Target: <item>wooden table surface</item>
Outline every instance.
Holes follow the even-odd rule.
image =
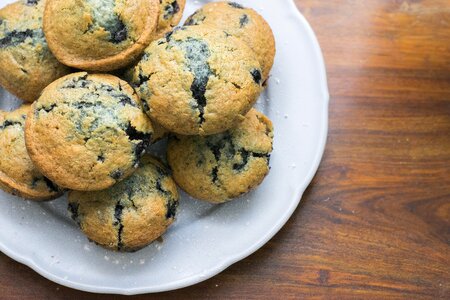
[[[168,293],[140,296],[136,298],[272,298],[357,298],[378,299],[397,298],[450,299],[450,0],[428,0],[297,0],[298,7],[314,28],[323,50],[327,66],[331,97],[329,139],[321,167],[297,210],[284,228],[262,249],[213,278],[196,286]],[[112,299],[116,297],[83,293],[60,286],[41,277],[30,269],[0,254],[0,299]]]

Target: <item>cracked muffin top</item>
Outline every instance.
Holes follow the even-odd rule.
[[[185,8],[186,0],[160,0],[160,10],[157,29],[155,35],[156,38],[160,38],[164,36],[168,32],[172,30],[176,26],[177,26],[181,19]]]
[[[149,116],[171,132],[187,135],[209,135],[225,131],[241,121],[256,101],[262,89],[262,76],[260,66],[252,51],[245,44],[221,31],[197,26],[190,27],[179,27],[164,38],[153,42],[146,50],[138,64],[126,72],[125,77],[133,85],[143,101],[144,108]]]
[[[25,144],[24,132],[25,122],[27,114],[30,110],[30,105],[23,105],[18,109],[11,112],[0,111],[0,188],[9,193],[25,198],[38,201],[55,199],[62,194],[61,190],[47,178],[43,176],[33,164],[27,152]]]
[[[275,47],[275,39],[272,31],[268,23],[254,10],[250,8],[246,8],[239,4],[234,2],[212,2],[206,4],[186,20],[185,25],[200,25],[210,27],[215,27],[226,32],[231,35],[240,39],[248,45],[255,53],[261,65],[263,81],[267,79],[273,64],[276,50]]]
[[[236,127],[223,133],[206,137],[196,136],[174,136],[170,138],[167,155],[169,164],[173,171],[173,176],[178,185],[189,194],[194,197],[214,203],[221,203],[246,193],[260,184],[269,171],[269,163],[273,140],[273,129],[271,121],[264,115],[253,108],[246,116],[245,120]]]
[[[44,13],[44,31],[50,48],[57,58],[64,64],[84,70],[99,71],[110,71],[124,67],[137,59],[142,53],[145,48],[149,44],[156,29],[159,15],[159,0],[47,0]]]
[[[119,251],[135,251],[146,246],[163,234],[175,218],[179,198],[176,186],[165,167],[158,161],[150,156],[142,158],[141,166],[135,173],[125,180],[104,191],[92,192],[86,192],[70,191],[69,196],[69,204],[68,209],[72,218],[79,226],[89,239],[106,248]]]
[[[131,175],[138,166],[141,157],[150,143],[153,130],[149,119],[142,110],[140,102],[133,89],[125,82],[114,76],[105,74],[88,74],[83,72],[68,75],[52,83],[43,91],[42,95],[32,106],[27,118],[25,133],[27,149],[32,160],[42,173],[60,186],[69,189],[85,191],[99,190],[107,188]]]
[[[0,9],[0,85],[16,96],[28,102],[35,101],[46,86],[56,79],[69,73],[69,68],[63,65],[53,56],[48,47],[42,28],[42,20],[45,0],[21,0]]]

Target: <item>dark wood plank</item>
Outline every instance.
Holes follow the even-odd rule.
[[[134,297],[137,299],[218,298],[289,298],[450,299],[450,4],[448,0],[364,0],[297,0],[297,4],[316,32],[324,52],[327,65],[331,95],[329,140],[322,164],[296,213],[280,233],[258,252],[215,277],[196,286],[168,293]],[[62,298],[107,299],[123,298],[104,295],[90,295],[59,286],[42,278],[28,268],[0,254],[0,286],[2,299],[58,299]]]

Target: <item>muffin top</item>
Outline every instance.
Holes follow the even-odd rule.
[[[64,64],[84,70],[107,71],[121,68],[136,60],[145,48],[149,44],[156,29],[159,15],[159,0],[47,0],[44,15],[44,31],[50,48],[57,58]]]
[[[160,38],[164,36],[168,32],[172,30],[176,26],[177,26],[181,19],[182,18],[186,2],[186,0],[160,0],[160,12],[159,16],[157,29],[155,35],[156,38]]]
[[[275,47],[275,39],[269,24],[265,21],[263,17],[254,10],[250,8],[246,8],[239,4],[234,2],[210,2],[198,10],[186,20],[185,25],[200,25],[210,27],[215,27],[226,32],[231,35],[240,39],[248,45],[255,53],[261,65],[263,81],[267,79],[273,65],[276,50]]]
[[[48,200],[56,198],[61,194],[61,190],[53,183],[48,179],[42,175],[32,162],[27,152],[25,144],[24,132],[25,122],[27,114],[30,110],[30,105],[23,105],[18,109],[11,112],[0,111],[0,187],[7,192],[32,200]]]
[[[89,74],[82,72],[68,75],[56,81],[47,87],[40,98],[33,104],[26,123],[26,143],[31,159],[45,175],[59,185],[63,187],[75,190],[99,190],[107,188],[129,176],[138,166],[140,158],[150,143],[153,130],[149,119],[142,110],[139,99],[133,90],[127,83],[112,75],[100,74]]]
[[[241,121],[256,101],[262,89],[262,76],[260,66],[251,49],[238,39],[228,35],[222,31],[198,26],[178,28],[164,38],[154,42],[146,49],[144,55],[136,66],[127,71],[125,76],[134,87],[142,100],[149,116],[171,132],[188,135],[209,135],[225,131]]]
[[[260,184],[265,177],[269,170],[269,161],[272,150],[273,136],[273,127],[271,121],[264,115],[253,108],[246,116],[245,120],[234,128],[222,133],[205,137],[197,136],[172,136],[169,141],[168,154],[168,160],[173,172],[174,179],[187,193],[197,198],[214,203],[221,203],[244,194]]]
[[[69,196],[69,211],[72,217],[87,236],[98,244],[109,249],[121,251],[134,251],[144,247],[163,234],[175,218],[179,198],[177,188],[167,170],[161,163],[151,156],[147,156],[142,159],[141,166],[136,172],[127,179],[106,190],[94,192],[86,192],[70,191]]]
[[[46,86],[56,79],[69,73],[69,68],[60,63],[49,50],[42,28],[42,20],[45,1],[29,1],[22,0],[6,6],[0,10],[0,85],[18,97],[28,102],[35,101]]]

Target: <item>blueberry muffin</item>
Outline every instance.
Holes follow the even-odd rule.
[[[211,2],[204,6],[186,20],[185,25],[202,25],[210,27],[213,26],[222,30],[235,37],[242,39],[255,53],[261,65],[263,80],[267,79],[273,64],[276,50],[275,47],[275,40],[271,28],[261,15],[251,8],[246,8],[239,4],[234,2]]]
[[[28,155],[25,144],[24,131],[26,116],[30,109],[30,105],[24,105],[12,112],[8,112],[0,111],[0,188],[9,193],[25,198],[38,201],[54,199],[61,195],[62,191],[52,182],[41,174],[37,168],[33,164]]]
[[[64,64],[84,70],[99,71],[110,71],[124,67],[137,59],[151,40],[155,32],[159,15],[159,0],[47,0],[44,13],[44,32],[50,48],[56,57]]]
[[[42,28],[42,19],[44,7],[44,0],[21,0],[0,9],[0,85],[13,94],[27,102],[31,102],[37,99],[44,88],[54,80],[69,73],[69,68],[59,63],[50,51],[46,42]]]
[[[160,0],[160,11],[159,15],[158,24],[155,36],[157,38],[163,37],[166,33],[172,30],[180,21],[182,17],[186,2],[186,0]]]
[[[70,191],[69,196],[69,213],[89,239],[106,248],[119,251],[136,251],[146,246],[163,234],[174,220],[178,204],[178,192],[174,182],[163,165],[151,156],[145,156],[142,161],[142,166],[132,176],[107,190],[94,192],[86,192]]]
[[[261,183],[269,171],[269,162],[273,141],[273,129],[271,121],[261,113],[253,109],[246,115],[245,120],[236,127],[223,133],[206,137],[196,136],[172,136],[169,141],[168,152],[168,161],[173,171],[174,178],[179,186],[192,196],[213,203],[221,203],[246,193]]]
[[[82,72],[68,75],[49,85],[43,92],[40,98],[32,105],[32,109],[28,114],[25,131],[26,145],[32,160],[44,175],[62,187],[75,190],[88,191],[105,189],[126,178],[132,174],[138,166],[140,158],[150,143],[153,130],[149,119],[142,110],[139,99],[131,87],[125,82],[114,76],[105,74],[89,74]]]
[[[143,101],[144,108],[149,116],[168,130],[175,133],[186,135],[208,135],[222,132],[234,126],[237,122],[241,121],[256,101],[262,89],[262,75],[259,63],[250,49],[236,38],[219,31],[209,28],[197,26],[178,28],[161,39],[154,42],[146,49],[144,55],[138,64],[126,72],[125,77],[133,86]]]

